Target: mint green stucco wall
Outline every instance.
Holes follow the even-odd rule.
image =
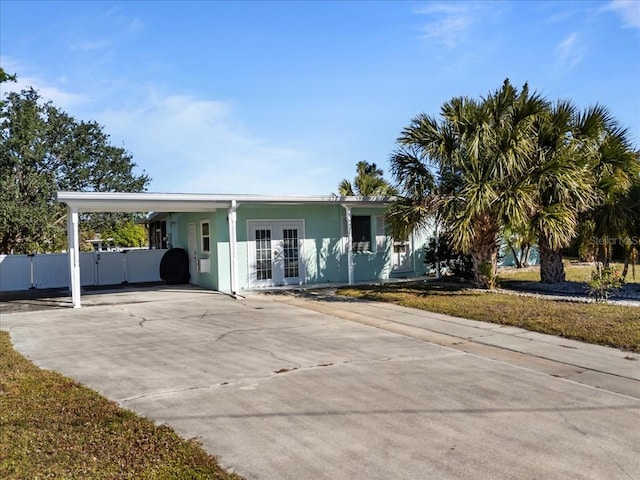
[[[348,265],[344,237],[346,233],[344,223],[345,209],[338,204],[322,205],[239,205],[237,209],[237,229],[238,285],[240,290],[249,289],[249,221],[300,220],[304,222],[304,233],[302,253],[304,260],[304,284],[333,283],[348,283]],[[227,209],[219,209],[214,212],[194,213],[172,213],[167,223],[171,236],[171,246],[188,249],[188,223],[196,223],[198,258],[208,257],[200,251],[200,222],[206,219],[210,221],[211,231],[211,251],[208,256],[212,273],[199,273],[191,282],[203,287],[223,291],[230,291],[231,266],[229,248],[228,213]],[[376,249],[376,233],[380,232],[377,223],[378,217],[383,216],[385,208],[352,208],[352,215],[371,215],[372,252],[353,254],[354,282],[383,280],[395,275],[391,268],[392,240],[387,236]],[[424,266],[421,259],[416,258],[412,263],[415,268],[410,272],[402,272],[403,276],[424,275]],[[417,238],[414,247],[414,255],[421,255],[422,249]]]
[[[170,241],[172,247],[182,248],[188,251],[188,227],[189,223],[194,223],[196,227],[196,252],[198,260],[203,259],[209,259],[210,273],[194,272],[189,282],[209,289],[220,290],[218,258],[219,251],[218,246],[218,237],[228,235],[228,228],[226,225],[226,212],[223,212],[224,223],[221,230],[219,226],[219,218],[221,215],[216,211],[212,212],[182,213],[172,213],[167,220],[168,230],[171,236]],[[201,238],[202,234],[201,221],[208,220],[210,224],[210,253],[201,252]],[[228,260],[228,248],[225,259]]]
[[[345,209],[339,205],[307,205],[303,206],[240,206],[237,211],[238,216],[237,225],[239,285],[241,289],[249,288],[249,262],[248,241],[249,237],[248,224],[249,220],[304,220],[304,229],[303,255],[304,259],[304,283],[308,284],[337,282],[344,283],[348,281],[348,268],[346,250],[343,242]],[[354,254],[354,281],[363,281],[389,278],[391,241],[387,241],[382,250],[378,252]],[[384,215],[384,208],[353,208],[352,215],[372,215],[372,243],[375,243],[376,217]]]
[[[248,237],[248,220],[304,220],[304,226],[303,251],[305,272],[304,283],[344,282],[347,277],[346,257],[342,259],[341,248],[341,214],[344,215],[344,209],[338,205],[320,206],[281,206],[247,207],[238,209],[238,232],[239,282],[240,288],[248,288],[249,266]]]

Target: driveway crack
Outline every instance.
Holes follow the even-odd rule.
[[[139,320],[139,321],[138,325],[143,328],[144,328],[143,324],[148,321],[152,321],[152,320],[140,315],[138,315],[130,311],[129,311],[125,308],[118,306],[117,308],[127,315],[131,318],[134,319]]]
[[[268,349],[263,349],[258,347],[252,346],[247,346],[249,349],[262,352],[268,353],[273,359],[285,362],[291,364],[295,365],[295,369],[300,368],[300,365],[293,362],[285,358],[281,357],[277,355],[272,351]]]
[[[306,366],[296,365],[290,368],[284,367],[272,372],[259,377],[242,378],[235,380],[225,380],[218,383],[207,385],[192,386],[178,389],[155,391],[124,398],[117,400],[122,404],[133,401],[157,396],[170,395],[196,391],[216,389],[222,387],[241,385],[253,385],[280,375],[300,371],[311,370],[321,368],[325,368],[357,363],[364,363],[362,364],[395,361],[413,360],[416,358],[406,359],[396,359],[389,357],[382,357],[384,358],[361,360],[357,359],[353,360],[331,361]],[[248,347],[257,350],[272,353],[267,350],[263,350],[253,347]],[[291,362],[274,356],[274,358],[290,363]],[[426,359],[430,357],[422,357]]]
[[[561,409],[556,408],[556,412],[569,427],[582,435],[586,439],[593,444],[604,453],[607,458],[615,465],[617,466],[620,471],[626,475],[629,479],[633,480],[634,478],[630,473],[625,470],[623,466],[614,459],[607,450],[600,445],[596,440],[587,433],[581,429],[567,418],[560,410]]]
[[[216,342],[223,339],[228,336],[248,332],[278,330],[291,330],[312,327],[324,326],[331,325],[328,323],[321,323],[323,324],[304,325],[294,326],[272,327],[257,327],[253,328],[237,329],[231,330],[221,334],[212,341]]]

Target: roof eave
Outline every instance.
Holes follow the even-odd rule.
[[[265,195],[204,194],[128,192],[86,192],[58,191],[56,201],[65,203],[72,208],[85,212],[111,212],[184,211],[210,211],[219,208],[229,208],[234,200],[238,204],[256,204],[289,205],[322,204],[333,203],[351,207],[386,206],[392,201],[394,197],[365,197],[343,196]]]

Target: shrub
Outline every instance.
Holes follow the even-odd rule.
[[[424,263],[428,265],[435,270],[437,262],[441,269],[445,269],[455,276],[469,280],[474,278],[474,271],[473,262],[470,255],[452,249],[449,239],[443,234],[436,245],[436,239],[432,237],[424,248],[425,254],[425,258]]]
[[[612,292],[619,289],[623,286],[624,281],[619,271],[615,270],[610,267],[602,267],[598,262],[596,269],[591,272],[591,279],[588,284],[587,289],[590,296],[594,297],[596,301],[607,301]]]

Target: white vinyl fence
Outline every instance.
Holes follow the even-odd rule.
[[[129,250],[118,252],[96,252],[80,253],[80,274],[82,286],[116,285],[116,284],[160,281],[159,270],[160,261],[166,250]],[[10,255],[0,255],[0,291],[12,291],[27,290],[33,288],[39,289],[68,287],[70,278],[68,254]]]

